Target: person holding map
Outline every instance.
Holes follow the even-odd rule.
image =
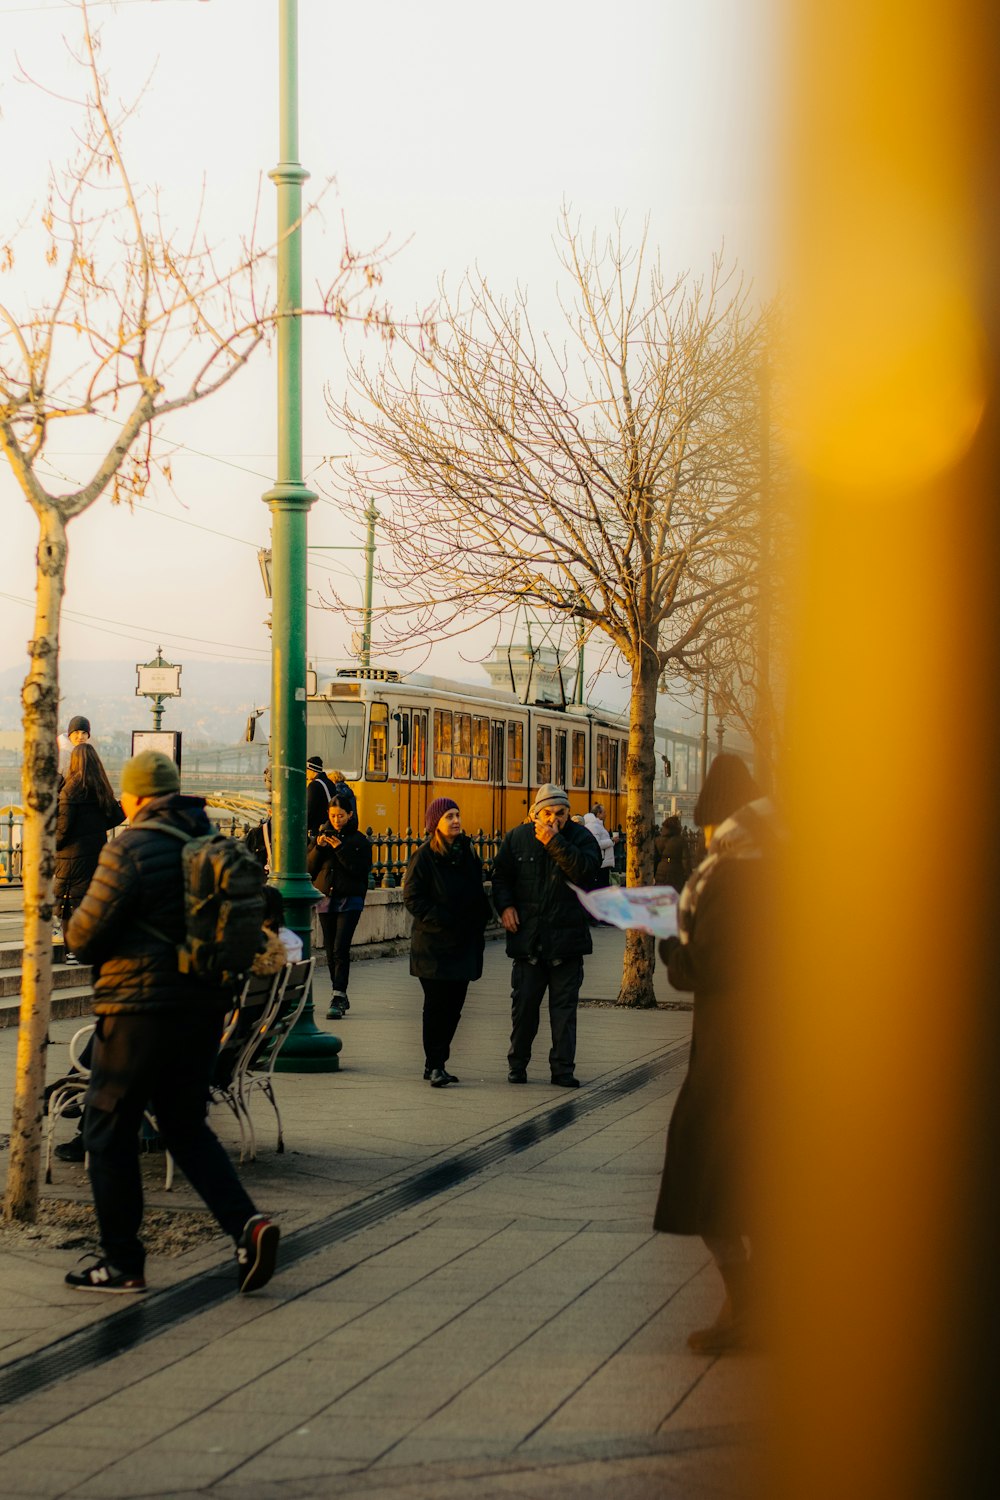
[[[752,1124],[748,1060],[753,1054],[750,1032],[756,1017],[751,1003],[754,945],[760,942],[773,832],[773,810],[760,794],[741,758],[721,753],[710,768],[695,809],[694,820],[704,830],[707,854],[686,884],[678,905],[678,936],[663,939],[658,948],[674,989],[694,991],[692,1036],[688,1069],[670,1120],[661,1185],[653,1223],[658,1231],[702,1237],[720,1272],[727,1296],[715,1323],[688,1336],[689,1347],[698,1354],[719,1354],[752,1344],[752,1281],[755,1271],[748,1247],[753,1219],[744,1189],[748,1177],[745,1160]]]

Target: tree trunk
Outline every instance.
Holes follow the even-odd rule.
[[[654,859],[653,792],[655,774],[654,731],[658,684],[661,668],[658,655],[647,648],[642,651],[641,661],[632,665],[629,742],[626,760],[626,877],[629,887],[652,884]],[[622,1006],[647,1008],[655,1005],[653,978],[655,959],[654,939],[635,930],[629,930],[626,935],[622,981],[617,1003]]]
[[[8,1181],[4,1206],[4,1218],[33,1222],[37,1216],[40,1177],[42,1108],[51,1001],[53,885],[58,766],[58,632],[67,556],[66,528],[54,508],[39,512],[39,538],[34,639],[29,644],[30,667],[22,689],[24,756],[22,779],[23,827],[24,935],[20,1021]]]

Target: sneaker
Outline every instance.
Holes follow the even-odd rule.
[[[79,966],[80,961],[79,960],[74,953],[67,949],[64,951],[63,958],[63,964],[67,966]]]
[[[53,1154],[60,1161],[72,1163],[84,1163],[86,1156],[82,1133],[78,1133],[68,1141],[55,1146]]]
[[[236,1253],[238,1289],[241,1294],[247,1294],[263,1287],[272,1277],[275,1271],[280,1230],[266,1215],[259,1214],[253,1216],[247,1223],[237,1243]]]
[[[120,1271],[105,1259],[98,1259],[91,1265],[80,1271],[68,1273],[65,1278],[66,1285],[76,1289],[113,1294],[143,1293],[148,1289],[143,1275],[130,1275]]]

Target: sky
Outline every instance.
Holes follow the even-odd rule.
[[[311,175],[306,194],[335,179],[303,237],[305,295],[339,259],[344,223],[355,247],[390,241],[396,252],[385,273],[384,296],[401,318],[432,303],[440,277],[453,289],[473,265],[501,292],[524,286],[536,325],[558,329],[557,262],[552,237],[564,199],[587,227],[608,230],[619,213],[638,238],[645,219],[668,272],[704,269],[719,246],[757,276],[763,260],[766,143],[775,69],[769,0],[512,0],[495,7],[453,0],[300,1],[300,159]],[[275,368],[265,351],[219,397],[164,424],[159,442],[171,451],[172,485],[158,484],[132,513],[104,498],[72,523],[61,654],[68,660],[120,659],[128,692],[135,662],[149,660],[161,645],[168,660],[267,661],[267,611],[255,552],[268,542],[269,514],[260,497],[274,480]],[[123,140],[134,180],[158,188],[163,216],[183,234],[200,203],[212,241],[235,254],[258,209],[262,235],[273,226],[275,190],[264,175],[277,159],[277,0],[109,0],[90,11],[102,28],[102,59],[116,97],[140,100]],[[72,154],[72,113],[57,97],[77,88],[63,39],[79,34],[75,7],[55,0],[1,0],[0,125],[5,177],[0,242],[23,222],[26,245],[43,206],[48,168]],[[309,522],[309,653],[324,676],[347,661],[355,621],[322,606],[333,573],[340,593],[361,603],[363,564],[357,529],[322,492]],[[304,438],[306,481],[322,491],[324,458],[344,447],[325,414],[323,387],[342,392],[346,359],[379,354],[372,338],[310,322],[304,337]],[[4,464],[0,477],[5,567],[0,582],[0,669],[20,664],[30,632],[37,522]],[[491,639],[472,634],[400,664],[475,681]],[[44,265],[29,252],[0,278],[0,301],[16,310],[45,295]],[[78,482],[95,460],[94,434],[63,438],[59,470]],[[595,695],[618,707],[625,694],[613,673],[594,685]]]

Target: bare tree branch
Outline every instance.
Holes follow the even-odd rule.
[[[698,657],[702,638],[744,605],[751,586],[759,489],[755,457],[754,374],[762,328],[742,281],[717,258],[705,278],[665,278],[643,235],[637,248],[627,246],[620,223],[604,243],[586,242],[564,206],[557,241],[573,300],[562,302],[566,344],[534,335],[523,290],[509,300],[496,295],[480,272],[467,276],[456,302],[443,299],[431,338],[401,337],[375,373],[357,365],[348,401],[327,400],[333,421],[364,450],[343,465],[341,491],[358,513],[373,498],[382,514],[384,593],[395,602],[382,612],[383,645],[388,650],[447,635],[460,618],[493,618],[515,603],[589,623],[620,651],[632,678],[627,766],[629,880],[640,884],[652,874],[653,727],[657,686],[666,669],[684,673]],[[621,1002],[652,1004],[651,945],[630,934]]]

